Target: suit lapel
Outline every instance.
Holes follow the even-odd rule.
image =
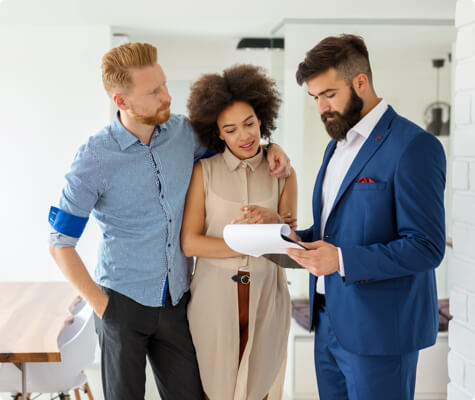
[[[388,108],[379,121],[359,151],[349,169],[341,185],[338,193],[331,210],[330,215],[332,214],[338,203],[348,188],[373,155],[381,146],[391,132],[391,124],[396,114],[392,107],[388,105]]]
[[[314,232],[318,231],[320,236],[321,202],[322,204],[322,190],[323,182],[325,175],[326,169],[336,147],[336,141],[332,140],[328,145],[324,155],[323,161],[316,179],[316,182],[314,187],[313,200],[314,230]]]

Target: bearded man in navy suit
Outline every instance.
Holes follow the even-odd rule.
[[[375,92],[367,48],[362,38],[351,35],[325,38],[307,53],[296,74],[298,83],[306,85],[309,95],[315,99],[322,120],[331,139],[316,181],[313,197],[314,225],[306,230],[297,231],[296,236],[308,250],[288,250],[288,254],[310,272],[310,322],[315,331],[315,362],[320,398],[324,400],[408,400],[414,397],[415,378],[419,350],[435,344],[438,327],[437,293],[434,269],[442,262],[445,248],[444,196],[446,165],[444,151],[438,139],[413,123],[400,116]],[[408,95],[418,88],[407,88]]]

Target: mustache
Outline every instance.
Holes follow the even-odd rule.
[[[170,107],[171,103],[172,102],[168,102],[160,108],[159,111],[160,112],[167,110]]]
[[[327,119],[330,118],[334,118],[336,117],[341,118],[341,114],[339,112],[333,111],[335,112],[327,112],[321,115],[321,118],[323,122],[327,122]]]

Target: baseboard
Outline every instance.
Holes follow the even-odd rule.
[[[447,393],[436,393],[438,394],[430,393],[416,393],[414,399],[415,400],[447,400]]]

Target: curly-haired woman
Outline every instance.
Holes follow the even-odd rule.
[[[256,258],[239,254],[228,247],[222,238],[223,227],[232,221],[243,223],[295,223],[297,202],[297,182],[294,170],[287,179],[278,179],[269,175],[264,149],[260,144],[261,138],[269,138],[275,126],[280,100],[274,81],[267,77],[261,68],[249,65],[238,65],[225,70],[222,75],[214,74],[204,75],[192,86],[188,106],[190,121],[204,145],[218,153],[214,157],[202,160],[195,166],[187,196],[182,229],[182,246],[186,256],[197,256],[195,272],[191,285],[191,300],[188,307],[188,317],[206,398],[212,400],[272,400],[281,398],[290,316],[290,300],[284,270],[262,257]]]

